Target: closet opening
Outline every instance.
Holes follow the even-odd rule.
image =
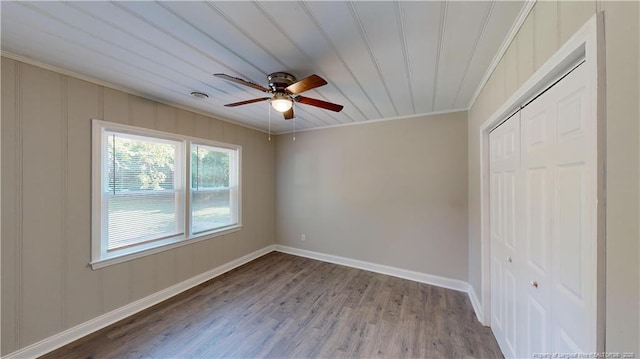
[[[604,65],[603,16],[597,13],[493,114],[480,128],[480,144],[481,266],[480,321],[493,329],[496,336],[503,335],[501,348],[506,356],[532,356],[524,350],[536,348],[561,349],[568,353],[578,350],[604,352],[604,221],[605,217],[604,174],[605,145],[604,138]],[[520,197],[513,199],[513,215],[524,223],[512,228],[549,231],[548,237],[566,238],[561,242],[546,243],[548,249],[555,245],[555,251],[543,254],[535,241],[524,242],[527,250],[516,255],[492,246],[493,227],[506,225],[497,222],[491,204],[493,199],[492,160],[497,148],[530,166],[524,173],[513,171],[513,179],[503,179],[501,183],[504,198],[504,188],[514,185],[511,193]],[[562,293],[568,298],[585,298],[583,311],[588,317],[579,336],[584,338],[584,345],[574,342],[566,328],[560,327],[548,338],[523,335],[532,328],[550,330],[535,311],[542,313],[545,308],[536,305],[531,293],[543,293],[552,289],[557,292],[544,293],[545,297]],[[561,120],[541,126],[535,120],[542,100],[549,98],[568,101],[557,106],[564,106]],[[559,98],[562,84],[583,76],[584,90],[579,100],[571,102],[572,89]],[[539,161],[541,157],[571,159],[566,163],[556,163],[543,175],[534,171],[544,167]],[[520,269],[509,275],[496,266],[529,265],[529,271]],[[536,271],[544,267],[542,262],[558,271],[540,280]],[[497,137],[501,135],[508,139],[498,146],[491,146],[490,136]],[[505,174],[512,169],[520,170],[521,162],[509,164],[503,161]],[[576,166],[581,160],[569,157],[580,153],[584,158],[585,167]],[[504,314],[508,310],[521,314],[506,321]],[[574,206],[580,206],[582,215],[570,217]],[[593,268],[593,272],[575,270],[583,267],[586,262]],[[550,148],[535,155],[532,148],[545,146]],[[537,213],[540,224],[533,226],[531,213]],[[570,255],[568,249],[585,251],[580,256]],[[567,312],[562,306],[548,311],[556,313]],[[495,323],[495,315],[502,315],[503,323]],[[505,203],[499,210],[498,214],[510,209]],[[519,317],[528,318],[529,325],[525,326]],[[531,338],[547,341],[540,344],[533,343]],[[512,333],[504,332],[509,320]],[[586,238],[584,243],[574,241],[577,237]],[[556,143],[548,142],[554,132]],[[522,236],[536,237],[524,232],[517,235]],[[563,153],[557,156],[552,154],[555,149]],[[547,195],[545,201],[533,202]],[[502,298],[502,302],[496,304],[496,297]],[[511,290],[511,299],[504,293]],[[548,210],[543,214],[535,208]],[[513,119],[518,125],[508,125]],[[582,111],[587,116],[580,120]],[[506,217],[498,215],[504,222]],[[496,264],[498,257],[502,264]]]

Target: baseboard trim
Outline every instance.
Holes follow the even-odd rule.
[[[477,296],[470,284],[463,281],[369,262],[281,245],[270,245],[232,261],[167,288],[71,328],[11,353],[2,358],[6,359],[29,358],[41,356],[148,308],[229,271],[271,252],[275,251],[355,268],[405,279],[467,293],[479,321],[484,324],[482,315],[481,306]]]
[[[260,257],[275,250],[275,245],[270,245],[227,263],[143,298],[59,333],[6,355],[4,359],[23,358],[33,358],[41,356],[114,323],[130,316],[181,293],[189,289]]]
[[[480,323],[486,325],[483,320],[482,307],[473,287],[468,283],[464,281],[398,268],[339,256],[281,245],[275,245],[275,251],[341,265],[406,279],[445,288],[467,293],[477,318]]]
[[[398,268],[349,258],[312,251],[281,245],[275,245],[275,250],[281,252],[346,266],[401,278],[432,285],[464,292],[468,292],[469,284],[464,281]]]
[[[485,326],[489,326],[484,322],[484,316],[482,311],[482,307],[475,291],[471,285],[469,285],[468,292],[467,290],[472,305],[475,312],[477,318],[479,322]]]

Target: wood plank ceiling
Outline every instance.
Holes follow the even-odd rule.
[[[213,73],[221,72],[267,86],[266,74],[285,70],[301,79],[314,73],[326,79],[329,84],[303,95],[344,105],[344,111],[336,113],[300,104],[296,106],[296,128],[302,129],[468,108],[475,92],[524,3],[495,1],[463,2],[348,2],[342,1],[320,2],[1,2],[2,50],[4,55],[32,59],[75,73],[133,90],[150,98],[262,129],[267,129],[268,104],[263,102],[228,109],[224,104],[265,96],[262,92],[213,77]],[[291,131],[292,123],[273,110],[271,127],[274,132]],[[193,90],[207,93],[211,97],[203,100],[189,96]]]

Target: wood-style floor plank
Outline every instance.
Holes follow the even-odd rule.
[[[406,358],[496,358],[502,355],[490,330],[477,321],[470,302],[464,293],[370,272],[281,253],[273,252],[155,306],[48,354],[43,358],[153,358]]]

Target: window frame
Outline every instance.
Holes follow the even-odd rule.
[[[200,138],[110,122],[92,118],[91,185],[91,259],[90,264],[93,270],[128,261],[238,231],[242,228],[242,146]],[[103,151],[105,132],[114,132],[126,135],[140,136],[157,140],[174,141],[180,144],[176,150],[175,169],[175,178],[179,178],[180,188],[174,189],[181,198],[182,208],[176,208],[177,220],[183,224],[183,234],[131,246],[107,253],[107,236],[104,221],[107,220],[106,211],[107,198],[104,194],[104,181],[108,174],[104,171],[106,151]],[[192,233],[191,202],[191,151],[192,145],[199,145],[235,151],[235,166],[236,171],[235,202],[229,204],[237,209],[237,223],[206,231],[196,233]]]
[[[184,189],[185,167],[183,166],[184,160],[184,141],[177,139],[170,139],[166,137],[160,137],[144,135],[140,133],[134,133],[130,131],[114,131],[110,129],[102,128],[100,141],[108,140],[109,133],[117,134],[118,137],[123,138],[135,139],[158,143],[164,143],[176,145],[176,149],[174,163],[174,183],[177,187],[172,190],[176,197],[175,210],[178,233],[129,245],[125,247],[112,250],[113,254],[109,255],[109,242],[107,228],[108,217],[104,214],[108,212],[108,203],[110,198],[122,197],[124,198],[140,195],[144,196],[146,192],[150,195],[159,194],[159,191],[153,191],[143,190],[130,192],[131,196],[123,194],[118,194],[112,195],[104,190],[108,187],[108,166],[110,166],[107,151],[103,151],[105,143],[101,141],[100,154],[100,179],[95,182],[100,182],[100,199],[101,204],[100,209],[100,256],[107,259],[138,251],[147,248],[152,248],[173,242],[184,236],[187,228],[184,222],[184,217],[179,214],[185,211],[186,202],[184,198]]]
[[[190,236],[202,236],[235,225],[233,224],[212,229],[208,229],[196,232],[193,229],[193,208],[191,207],[191,203],[194,193],[192,185],[191,166],[192,165],[191,158],[191,152],[194,146],[200,146],[227,151],[236,151],[235,155],[236,159],[235,163],[229,162],[230,170],[235,169],[235,175],[230,174],[229,184],[228,188],[230,191],[230,209],[232,212],[232,218],[237,218],[239,222],[240,212],[239,202],[237,199],[234,203],[231,199],[235,197],[239,198],[239,191],[240,193],[239,183],[240,179],[239,174],[239,167],[240,163],[237,158],[240,155],[236,148],[230,148],[228,144],[214,146],[209,143],[195,139],[188,143],[189,161],[188,190],[187,196],[188,194],[189,207],[188,216],[184,219],[189,221],[188,231]]]

